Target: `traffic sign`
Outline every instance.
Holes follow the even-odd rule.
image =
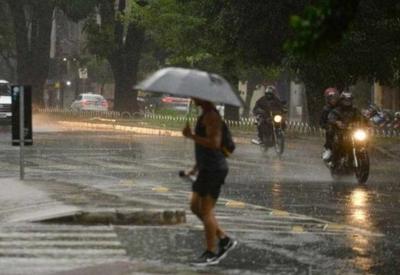
[[[80,68],[78,69],[79,73],[79,78],[82,79],[87,79],[88,77],[88,73],[87,68]]]

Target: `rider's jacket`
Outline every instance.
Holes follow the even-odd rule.
[[[335,107],[331,105],[327,104],[328,105],[325,105],[322,111],[322,112],[319,123],[321,128],[327,130],[328,128],[328,118],[329,114]]]
[[[276,97],[269,98],[266,96],[264,96],[257,100],[255,105],[253,109],[253,114],[256,115],[262,114],[268,117],[270,116],[270,112],[283,112],[284,108],[284,107],[281,101]]]
[[[352,106],[348,107],[340,105],[339,105],[329,112],[328,117],[328,124],[331,125],[335,125],[337,121],[341,121],[343,124],[347,125],[357,123],[364,123],[363,117],[358,109]]]

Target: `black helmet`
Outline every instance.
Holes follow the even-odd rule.
[[[341,96],[340,94],[340,99],[341,105],[347,107],[351,107],[353,104],[353,97],[351,93],[349,92],[342,92]]]

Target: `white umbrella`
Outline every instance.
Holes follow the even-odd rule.
[[[135,89],[151,92],[165,93],[167,94],[184,97],[193,97],[213,102],[231,105],[239,107],[243,105],[241,99],[233,90],[227,81],[222,77],[218,75],[198,70],[172,67],[168,67],[159,70],[135,86]]]

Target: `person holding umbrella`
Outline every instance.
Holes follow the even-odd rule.
[[[214,265],[219,263],[227,254],[231,250],[237,245],[237,241],[227,236],[216,220],[214,209],[223,184],[228,173],[228,165],[224,155],[221,149],[222,125],[222,119],[215,106],[212,102],[196,98],[193,98],[194,103],[203,110],[197,121],[194,133],[192,131],[188,123],[182,132],[185,137],[193,140],[195,145],[195,167],[186,175],[193,175],[197,174],[197,178],[192,185],[192,195],[190,204],[191,210],[202,222],[204,227],[207,249],[198,260],[192,264],[199,266]],[[218,249],[216,249],[216,239],[219,238]]]
[[[186,175],[198,175],[192,186],[191,210],[203,222],[207,246],[206,250],[194,264],[198,266],[214,265],[219,263],[227,254],[231,250],[237,245],[237,241],[227,236],[218,224],[214,214],[214,209],[222,186],[228,173],[228,166],[221,145],[223,130],[223,122],[221,117],[212,102],[216,102],[239,107],[243,105],[243,101],[238,94],[224,78],[216,74],[194,69],[167,67],[158,70],[134,87],[138,90],[159,93],[165,93],[171,95],[192,98],[196,105],[202,109],[202,113],[198,118],[194,134],[188,124],[183,130],[183,135],[187,138],[192,139],[195,144],[195,155],[196,163],[193,169]],[[216,238],[220,240],[216,249]]]

